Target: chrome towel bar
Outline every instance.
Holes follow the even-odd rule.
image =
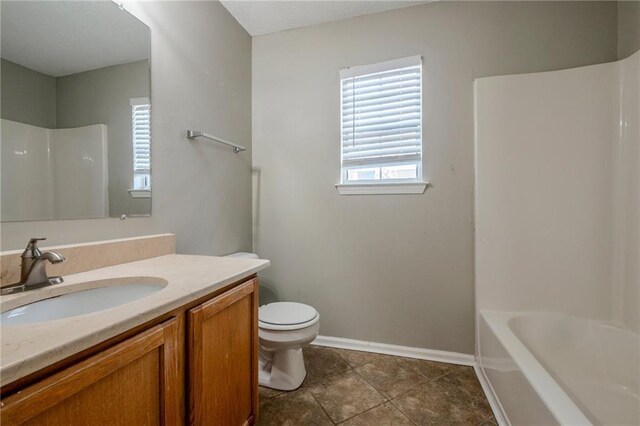
[[[243,146],[239,145],[226,140],[206,133],[201,131],[187,130],[186,135],[189,140],[192,140],[198,137],[203,137],[215,141],[225,144],[232,147],[234,153],[238,153],[247,149]]]

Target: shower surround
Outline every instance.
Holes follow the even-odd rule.
[[[480,369],[504,424],[640,424],[640,272],[640,51],[626,59],[616,62],[551,72],[482,78],[475,81],[476,147],[476,352]]]
[[[108,187],[107,125],[98,124],[75,128],[57,129],[50,129],[3,119],[1,119],[1,166],[3,170],[1,212],[2,221],[13,221],[67,219],[104,218],[109,216]]]

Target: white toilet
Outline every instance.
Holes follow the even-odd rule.
[[[287,391],[296,389],[301,385],[306,375],[303,357],[302,348],[312,342],[317,336],[319,329],[319,314],[313,307],[301,303],[287,302],[276,302],[259,307],[259,385],[274,389]],[[228,256],[258,259],[257,254],[240,252]]]

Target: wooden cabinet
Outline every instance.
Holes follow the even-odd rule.
[[[258,279],[253,277],[183,306],[50,367],[8,388],[4,387],[0,415],[1,426],[16,425],[94,425],[98,426],[113,425],[181,425],[185,424],[237,426],[254,424],[257,418],[258,396]]]
[[[258,368],[258,320],[257,279],[253,279],[188,311],[187,316],[188,342],[189,410],[191,423],[197,425],[252,425],[257,418],[258,394],[257,382]]]
[[[182,378],[179,369],[178,354],[178,320],[171,319],[53,375],[2,400],[1,420],[3,425],[147,425],[154,424],[175,425],[180,423],[180,393]]]

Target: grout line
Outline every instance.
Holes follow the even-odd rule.
[[[491,413],[488,417],[484,417],[482,411],[478,408],[472,408],[470,409],[484,419],[477,425],[481,425],[488,420],[495,416],[494,415],[491,406],[490,409]],[[484,398],[479,398],[472,395],[468,397],[473,401],[481,403],[486,402],[490,406],[490,405],[485,395]],[[452,371],[433,380],[436,381],[440,379],[448,376],[452,376],[459,375],[459,372]],[[456,391],[461,392],[458,387],[454,385]],[[482,393],[484,396],[484,389]]]
[[[428,381],[432,382],[432,381],[434,382],[439,380],[445,377],[454,375],[457,373],[453,372],[449,372],[433,378]]]
[[[265,402],[279,398],[282,398],[286,396],[291,394],[297,390],[293,390],[295,391],[283,391],[279,394],[265,400],[260,402],[261,403]]]
[[[380,391],[370,382],[355,369],[358,367],[353,367],[353,370],[357,373],[379,393],[384,398],[389,402],[393,399],[395,399],[410,392],[420,388],[420,386],[406,390],[397,395],[393,397],[388,397]],[[432,378],[430,378],[424,374],[408,365],[404,366],[403,367],[420,376],[426,379],[428,383],[449,375],[455,374],[457,372],[452,370],[448,372]],[[401,361],[409,358],[393,355],[384,355],[397,360]],[[358,366],[359,367],[375,363],[375,361],[371,361]]]
[[[388,401],[401,413],[413,424],[417,426],[418,426],[418,423],[417,423],[403,411],[402,410],[402,409],[395,404],[394,404],[393,400]],[[395,399],[399,398],[401,396],[405,394],[403,393],[404,394],[397,396],[399,397],[393,398]]]
[[[323,406],[318,400],[312,392],[308,391],[307,391],[318,405],[325,414],[329,420],[333,425],[336,425],[337,424],[329,414]]]
[[[352,416],[343,420],[336,424],[341,424],[355,418],[372,410],[383,405],[389,401],[384,401],[362,412]]]
[[[448,371],[435,377],[430,377],[420,371],[404,364],[403,360],[407,358],[402,356],[383,354],[400,363],[402,367],[412,372],[425,379],[426,383],[407,390],[393,397],[389,397],[375,386],[355,369],[371,364],[375,364],[376,360],[369,361],[358,365],[352,366],[350,362],[338,352],[336,350],[335,354],[349,367],[343,371],[323,377],[316,382],[308,385],[303,391],[307,392],[312,396],[314,400],[321,408],[325,414],[334,425],[341,424],[349,420],[364,414],[387,403],[389,403],[413,424],[418,425],[398,406],[394,402],[399,398],[413,391],[419,390],[427,384],[433,382],[439,387],[442,379],[446,377],[459,375],[463,372],[454,367]],[[309,391],[311,386],[320,385],[348,372],[352,372],[370,386],[383,398],[382,402],[371,407],[362,412],[337,422],[331,417],[327,411],[313,393]],[[485,422],[493,420],[493,412],[485,418],[482,411],[477,408],[471,409],[483,419],[477,426],[481,426]],[[471,397],[478,402],[486,402],[481,398]],[[284,394],[281,394],[271,398],[279,397]],[[344,349],[348,352],[354,350]],[[333,349],[328,347],[325,349]]]
[[[481,422],[476,425],[477,426],[481,426],[485,424],[486,422],[490,420],[490,418],[488,418],[481,421]],[[492,423],[497,423],[494,421],[492,421]]]
[[[320,346],[322,348],[333,350],[334,350],[338,357],[344,362],[352,369],[368,364],[372,363],[370,362],[366,362],[358,365],[352,366],[351,363],[338,352],[338,350],[344,351],[357,352],[362,352],[360,351],[337,348],[328,347],[324,347]]]
[[[313,386],[321,384],[340,375],[344,374],[355,369],[351,368],[349,368],[349,369],[335,373],[333,373],[330,375],[323,377],[312,383],[308,383],[307,386]],[[305,389],[301,389],[304,384],[304,381],[302,385],[298,389],[304,390]]]
[[[494,421],[494,417],[495,417],[493,413],[492,412],[489,416],[485,417],[481,423],[478,424],[481,425],[487,421],[490,420]],[[484,414],[478,409],[474,409],[475,412],[481,416]]]
[[[388,397],[379,390],[370,382],[356,370],[354,368],[353,370],[354,372],[368,384],[381,396],[382,396],[385,402],[387,402],[391,399]]]
[[[346,373],[350,371],[354,371],[348,362],[347,362],[337,353],[338,357],[346,364],[348,368],[346,370],[329,375],[319,379],[318,381],[313,383],[309,383],[307,388],[301,390],[304,392],[308,392],[312,397],[325,414],[331,423],[335,425],[337,424],[329,414],[325,408],[310,390],[312,386],[320,385],[320,384],[338,376]]]
[[[419,385],[418,386],[404,391],[394,397],[389,399],[389,402],[391,402],[411,392],[419,389],[423,387],[424,386]],[[429,383],[428,381],[427,383]],[[395,407],[395,404],[394,405]]]
[[[403,396],[410,392],[414,391],[418,389],[418,387],[410,389],[409,389],[402,392],[396,396],[392,398],[389,399],[390,402]]]
[[[408,367],[409,369],[419,375],[425,378],[429,382],[435,381],[441,378],[455,373],[454,371],[450,371],[439,375],[434,377],[430,377],[417,370],[415,370],[409,366]]]
[[[354,373],[373,388],[375,392],[379,394],[383,399],[381,403],[374,406],[362,412],[348,418],[344,419],[337,423],[331,417],[314,395],[310,392],[313,397],[334,424],[342,423],[367,412],[388,402],[389,402],[389,398],[384,395],[355,369],[357,368],[353,366],[344,358],[337,352],[335,352],[337,355],[349,368],[343,372],[327,377],[323,379],[315,384],[319,384],[320,382],[350,371]],[[356,366],[358,367],[372,363],[370,362]]]
[[[285,391],[274,390],[274,391],[279,392],[274,395],[267,397],[260,397],[260,391],[259,394],[259,398],[260,398],[259,402],[261,403],[267,401],[283,394]],[[267,388],[265,389],[269,389],[270,388]],[[272,390],[274,389],[271,389]]]

